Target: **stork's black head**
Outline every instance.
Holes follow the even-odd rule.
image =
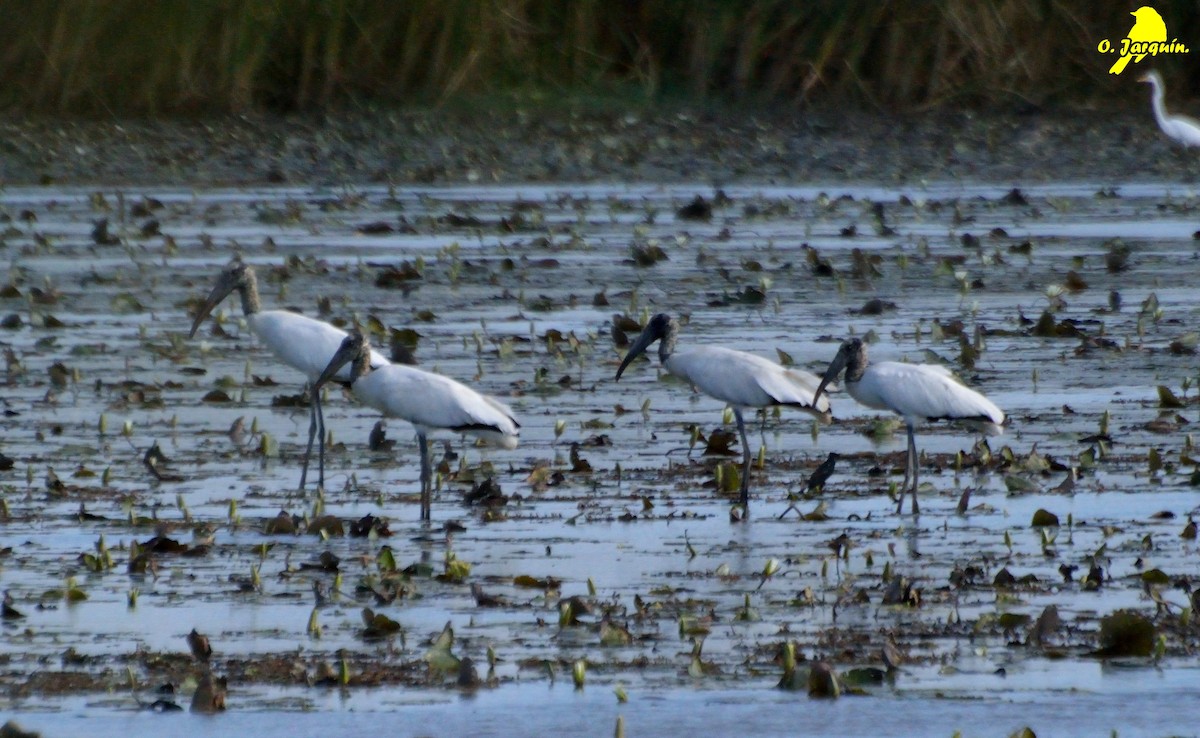
[[[348,333],[322,373],[313,386],[314,393],[323,385],[334,378],[343,366],[352,362],[356,368],[361,368],[364,373],[366,368],[360,366],[365,364],[366,359],[370,354],[371,348],[367,338],[357,326]],[[351,371],[351,382],[358,375],[359,371]]]
[[[861,375],[867,361],[867,349],[863,341],[857,337],[853,337],[844,341],[823,376],[815,394],[815,399],[819,397],[829,383],[836,379],[843,370],[847,370],[847,381],[856,381]]]
[[[246,287],[254,277],[252,268],[239,259],[235,259],[220,272],[216,283],[196,314],[188,337],[193,337],[202,322],[221,301],[234,291]]]
[[[645,352],[649,346],[658,340],[663,339],[670,335],[673,328],[673,320],[667,313],[658,313],[651,318],[628,351],[615,376],[618,381],[626,368],[635,358]]]

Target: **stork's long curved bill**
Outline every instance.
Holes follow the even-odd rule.
[[[361,343],[354,340],[354,336],[347,336],[332,357],[320,376],[313,385],[314,392],[332,379],[342,367],[354,360],[361,351]]]
[[[217,305],[225,299],[235,288],[234,282],[223,273],[221,277],[197,312],[189,333],[189,338],[193,338],[199,327]]]
[[[633,360],[645,352],[652,343],[660,337],[656,333],[648,327],[646,327],[631,346],[616,373],[616,379],[618,382],[624,371]]]
[[[848,360],[848,352],[844,345],[841,347],[825,372],[814,394],[814,403],[819,400],[820,396],[825,390],[828,384],[835,380],[845,368]]]

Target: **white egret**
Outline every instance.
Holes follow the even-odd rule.
[[[1152,104],[1155,117],[1159,127],[1168,137],[1186,147],[1200,146],[1200,122],[1190,117],[1183,115],[1169,114],[1166,109],[1164,101],[1165,93],[1165,86],[1162,78],[1158,71],[1153,70],[1140,77],[1138,81],[1150,84],[1152,88]]]
[[[724,348],[704,346],[675,352],[678,324],[669,316],[660,312],[651,319],[628,351],[616,374],[618,381],[629,364],[655,341],[661,341],[658,353],[661,364],[672,374],[688,382],[696,389],[731,406],[737,423],[744,459],[741,483],[741,505],[748,511],[748,490],[751,462],[743,415],[743,409],[776,406],[793,407],[827,419],[830,408],[828,398],[818,398],[816,394],[819,378],[809,372],[785,368],[769,360],[756,355]]]

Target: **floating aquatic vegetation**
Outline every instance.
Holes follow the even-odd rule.
[[[370,608],[363,608],[361,615],[364,627],[360,634],[364,640],[376,640],[388,638],[402,633],[402,629],[399,623],[381,613],[377,613]],[[448,653],[449,646],[445,647]]]
[[[1155,648],[1158,633],[1157,629],[1151,620],[1140,613],[1130,610],[1119,610],[1101,618],[1099,635],[1100,647],[1091,655],[1103,657],[1149,657]]]
[[[1049,526],[1056,527],[1060,525],[1058,516],[1040,507],[1033,515],[1031,523],[1031,527],[1040,527]]]
[[[669,258],[665,250],[655,241],[651,241],[644,244],[634,244],[630,246],[632,260],[635,265],[641,267],[648,267],[653,266],[659,262],[668,260]]]
[[[1185,407],[1185,403],[1181,399],[1177,397],[1171,389],[1164,385],[1158,385],[1156,389],[1158,394],[1159,402],[1160,407],[1172,409]]]

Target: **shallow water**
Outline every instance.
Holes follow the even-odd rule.
[[[1128,673],[1101,677],[1096,690],[1030,693],[1019,691],[1003,699],[979,700],[965,694],[935,694],[925,690],[868,699],[813,700],[774,690],[712,689],[696,684],[663,691],[651,690],[619,706],[608,689],[573,690],[569,685],[521,684],[467,696],[370,690],[346,691],[294,690],[276,696],[268,709],[236,710],[217,716],[169,716],[113,709],[121,700],[67,700],[55,714],[27,713],[21,716],[22,725],[52,734],[86,733],[100,738],[153,732],[164,737],[260,733],[314,735],[385,730],[396,736],[457,735],[492,737],[528,735],[534,732],[608,734],[621,716],[628,734],[643,733],[666,736],[721,735],[907,736],[912,735],[1007,735],[1033,723],[1041,735],[1092,735],[1095,725],[1121,725],[1120,735],[1137,738],[1183,733],[1200,717],[1194,703],[1195,673],[1188,673],[1185,681],[1172,681],[1159,674],[1141,677],[1148,689],[1131,691]],[[1139,717],[1130,720],[1129,700],[1137,700]],[[1011,681],[992,677],[1011,689]]]
[[[0,331],[10,359],[0,449],[16,466],[1,476],[9,518],[0,524],[0,546],[11,546],[0,579],[26,617],[0,630],[5,685],[12,687],[49,668],[84,672],[113,694],[128,687],[131,667],[143,704],[155,684],[187,672],[155,670],[145,655],[187,653],[183,636],[195,626],[212,638],[217,673],[235,669],[226,716],[170,721],[135,712],[135,698],[11,689],[0,705],[52,733],[87,714],[89,734],[115,734],[152,720],[157,730],[315,731],[402,711],[412,733],[499,735],[626,722],[661,735],[721,724],[761,735],[788,729],[851,735],[921,724],[923,733],[1009,733],[1024,721],[1047,733],[1159,735],[1196,724],[1179,706],[1195,693],[1195,627],[1169,629],[1160,667],[1112,668],[1082,655],[1097,646],[1098,618],[1122,607],[1155,615],[1139,573],[1157,566],[1177,582],[1194,579],[1195,543],[1178,537],[1196,504],[1186,443],[1194,418],[1194,344],[1195,194],[1186,187],[1137,185],[1098,197],[1099,186],[1066,183],[1023,188],[1028,205],[1003,204],[1008,186],[733,188],[710,222],[677,220],[675,210],[709,187],[541,186],[384,189],[145,190],[116,193],[14,187],[0,193],[6,253],[19,296],[0,300],[0,316],[17,314],[22,327]],[[330,298],[330,320],[364,319],[420,332],[419,362],[508,401],[522,419],[521,448],[512,452],[452,444],[471,467],[488,460],[510,500],[499,522],[461,504],[464,485],[448,478],[433,507],[433,529],[418,524],[416,447],[404,422],[390,421],[391,452],[368,452],[365,441],[378,416],[330,391],[325,416],[336,443],[328,462],[324,510],[349,521],[370,513],[390,518],[391,539],[265,536],[261,523],[281,511],[312,514],[318,497],[296,491],[308,411],[271,407],[273,398],[300,392],[300,375],[272,360],[237,321],[236,298],[221,306],[227,339],[205,327],[188,342],[188,302],[206,295],[219,268],[237,251],[258,266],[263,303],[317,314],[317,298]],[[640,361],[616,384],[612,315],[689,314],[679,345],[717,343],[774,357],[777,348],[819,373],[847,334],[875,332],[872,357],[947,362],[1012,416],[1006,434],[987,439],[993,454],[1009,445],[1018,463],[954,470],[954,455],[977,442],[967,431],[939,425],[920,429],[922,516],[897,516],[885,488],[903,476],[903,433],[877,441],[861,433],[874,414],[834,394],[835,424],[821,427],[794,410],[753,424],[752,444],[766,443],[766,466],[753,476],[751,518],[738,524],[711,485],[714,459],[689,448],[691,423],[707,435],[722,424],[722,407]],[[837,669],[882,665],[878,651],[890,634],[910,661],[893,686],[830,704],[776,691],[779,644],[792,638],[804,659],[829,659]],[[430,640],[449,621],[456,631],[455,652],[486,668],[486,648],[496,650],[498,687],[464,698],[418,668]],[[423,560],[440,573],[448,550],[473,567],[463,583],[415,576],[407,596],[383,606],[356,592],[386,542],[401,567]],[[154,524],[129,525],[130,514],[163,522],[168,535],[190,544],[196,523],[216,531],[207,556],[158,556],[156,574],[127,574],[128,544],[154,536]],[[823,493],[828,520],[776,519],[827,451],[848,454]],[[1053,638],[1056,661],[988,619],[999,611],[1036,615],[1053,603],[1066,624]],[[1075,319],[1092,340],[1034,337],[1020,316],[1035,322],[1071,270],[1088,288],[1064,294],[1054,320]],[[589,594],[594,607],[630,629],[632,643],[601,646],[597,613],[559,629],[558,598]],[[320,638],[308,633],[314,580],[332,587],[333,574],[298,568],[325,550],[341,557],[341,593],[319,610]],[[984,345],[973,370],[961,367],[958,337],[934,335],[933,321],[980,326]],[[345,695],[293,684],[346,656],[353,683]],[[885,565],[922,590],[920,608],[881,604]],[[405,629],[390,645],[362,639],[362,607],[385,613]],[[236,444],[226,432],[238,417],[279,440],[279,457],[263,458],[253,437]],[[679,625],[708,618],[703,678],[687,676],[692,644]],[[158,199],[162,236],[142,237],[129,208],[145,195]],[[374,286],[383,267],[422,260],[410,292]],[[1081,474],[1072,492],[1051,491],[1067,474],[1023,469],[1032,450]],[[298,673],[246,675],[243,664],[292,653]],[[403,686],[366,687],[354,677],[379,664],[404,672]],[[157,440],[177,481],[155,481],[140,457]],[[1049,545],[1028,523],[1039,507],[1067,522]],[[115,568],[92,574],[78,560],[105,537]],[[629,247],[657,242],[669,258],[647,268],[633,265]],[[72,606],[43,595],[72,576],[89,598]],[[1107,411],[1112,444],[1093,467],[1084,459]],[[361,236],[360,225],[403,217],[415,232]],[[1100,548],[1108,581],[1095,593],[1078,584]],[[1003,593],[990,583],[1001,566],[1037,582]],[[986,573],[974,584],[951,590],[950,570],[974,564]],[[544,464],[564,472],[561,484],[533,490],[531,472]],[[121,244],[95,245],[91,221],[106,216]],[[876,276],[854,276],[853,249],[879,257]],[[1159,383],[1186,399],[1159,424]],[[1112,237],[1130,247],[1124,272],[1105,266]],[[839,276],[814,277],[802,242],[831,263]],[[515,586],[519,575],[560,578],[559,592]],[[570,689],[570,663],[588,659],[587,688]],[[854,543],[840,563],[826,543],[845,531]],[[878,316],[855,313],[874,296],[898,305]],[[499,608],[477,607],[470,583],[505,601]],[[570,442],[578,442],[592,472],[571,472]],[[1135,723],[1118,707],[1134,695],[1149,717]],[[47,371],[57,361],[78,374],[56,388]],[[878,232],[871,201],[883,203],[891,236]],[[202,402],[220,379],[232,402]],[[1160,594],[1179,609],[1188,595],[1172,586]],[[766,295],[750,305],[731,299],[750,287]],[[450,519],[468,527],[447,541],[440,524]],[[50,304],[31,303],[32,287],[57,293]],[[1010,494],[1004,476],[1025,480],[1031,491]],[[47,488],[48,468],[69,486],[63,493]],[[451,225],[439,216],[477,217],[479,225]],[[618,707],[611,688],[620,682],[632,698]],[[964,488],[972,488],[967,514],[954,512]],[[867,604],[833,603],[861,589]],[[1063,563],[1081,567],[1070,583],[1058,573]],[[1121,310],[1109,312],[1109,291],[1121,291]],[[769,559],[781,561],[779,574],[761,579]],[[748,595],[757,617],[737,619]],[[806,712],[771,709],[800,699]],[[548,329],[578,340],[545,342]],[[63,664],[68,646],[87,659]],[[79,520],[80,504],[103,520]],[[501,229],[519,208],[524,223]],[[1151,448],[1165,464],[1151,474]],[[262,585],[246,586],[258,566]]]

